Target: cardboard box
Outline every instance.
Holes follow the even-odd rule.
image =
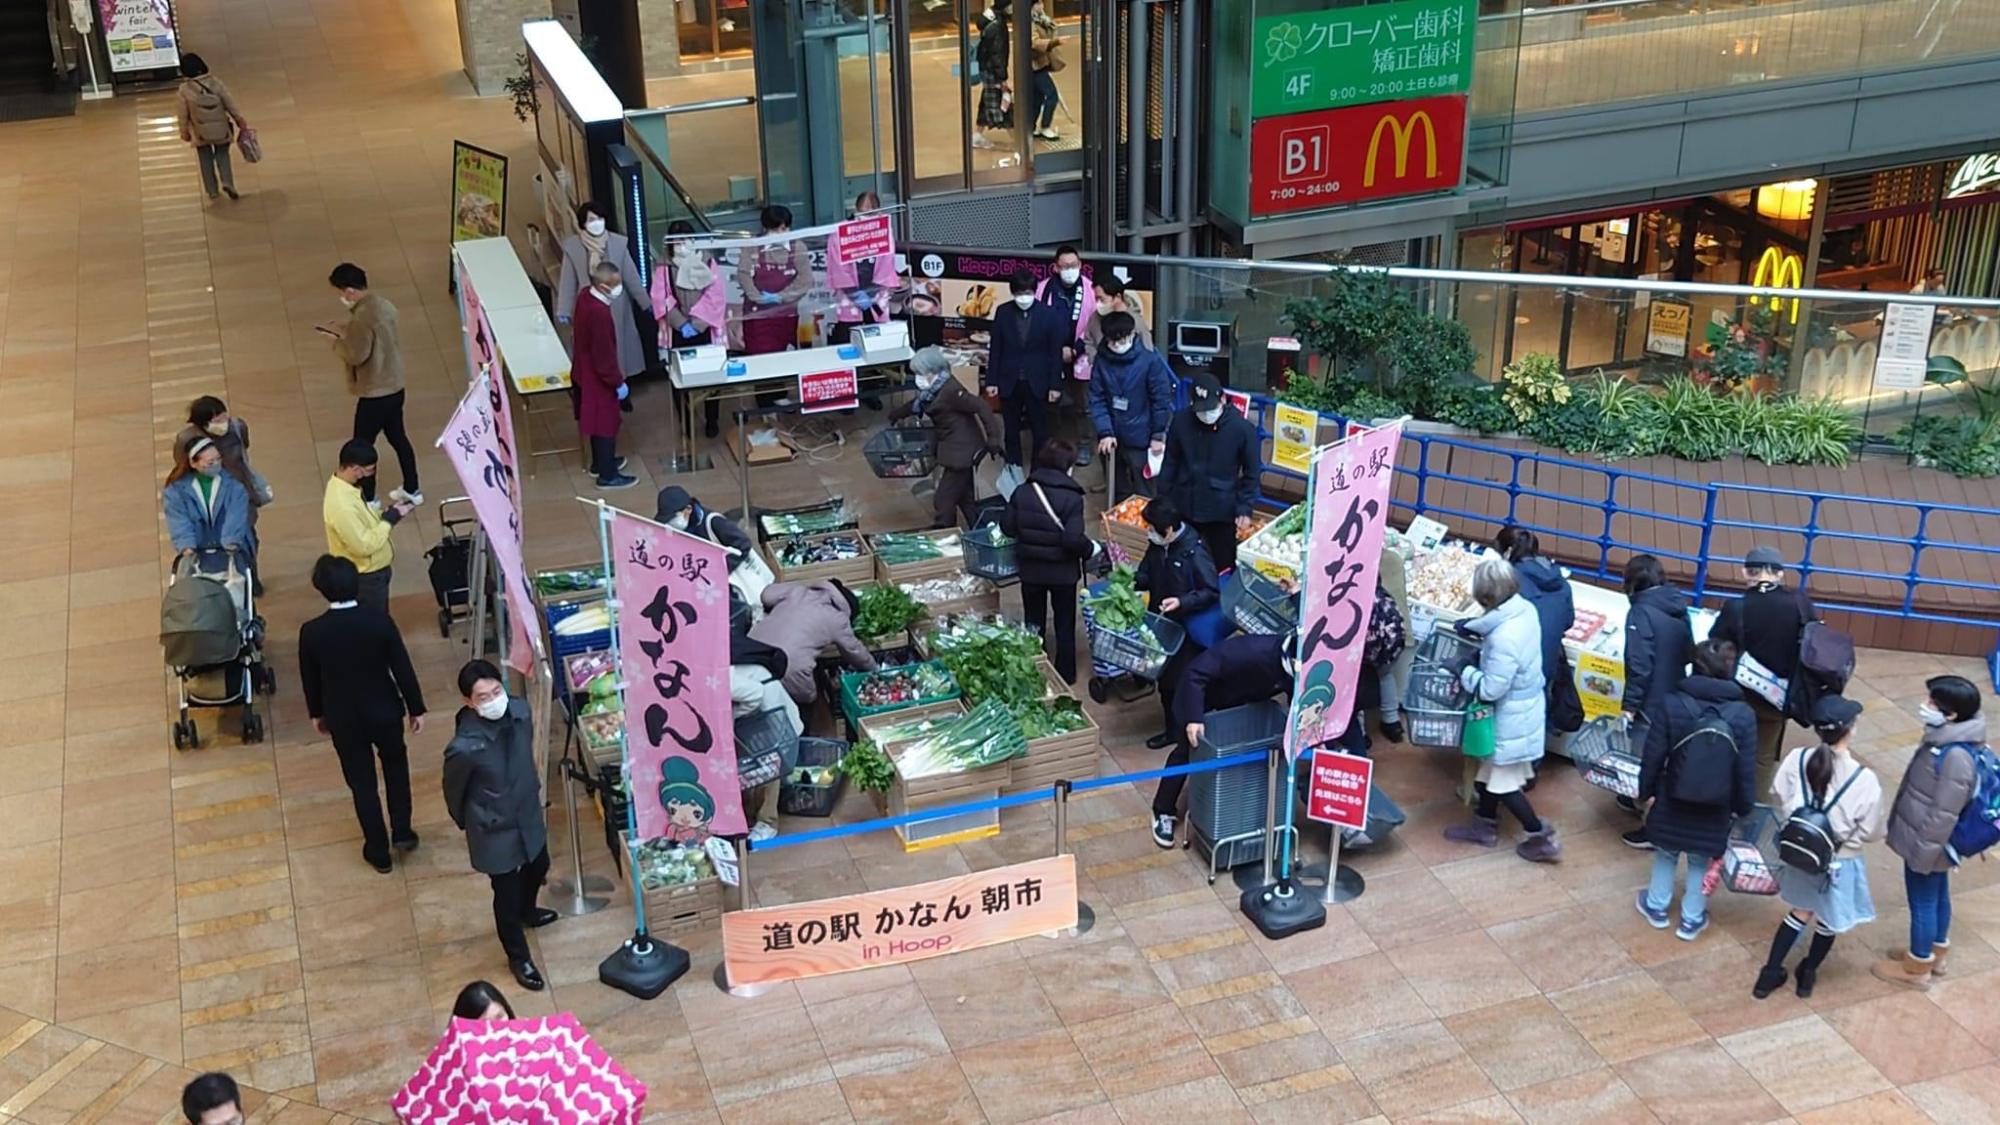
[[[794,452],[774,427],[764,424],[753,424],[748,427],[751,437],[747,460],[749,465],[763,465],[790,462],[794,457]],[[738,427],[730,426],[726,432],[727,447],[732,456],[743,461],[743,439]],[[757,443],[760,436],[766,440],[761,444]]]

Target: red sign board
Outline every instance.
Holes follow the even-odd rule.
[[[1373,764],[1368,758],[1317,749],[1311,760],[1310,787],[1307,804],[1307,814],[1310,819],[1356,830],[1365,830]]]
[[[814,372],[801,372],[799,376],[799,401],[802,413],[808,414],[853,408],[858,404],[858,379],[856,370],[851,367]]]
[[[1255,216],[1317,209],[1346,203],[1456,189],[1462,181],[1467,98],[1461,95],[1368,104],[1257,120],[1252,127],[1250,211]]]
[[[838,224],[829,243],[828,253],[830,262],[842,265],[861,262],[894,253],[891,217],[887,214],[877,214],[859,218]]]

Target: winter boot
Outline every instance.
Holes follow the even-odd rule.
[[[1561,845],[1557,839],[1554,827],[1546,824],[1540,832],[1529,834],[1515,848],[1517,855],[1526,860],[1542,863],[1555,863],[1561,860]]]
[[[1454,825],[1446,829],[1444,833],[1445,838],[1454,842],[1466,843],[1488,848],[1496,846],[1498,841],[1497,822],[1477,816],[1471,823]]]
[[[1935,957],[1917,958],[1905,951],[1901,957],[1877,962],[1870,970],[1877,978],[1901,987],[1923,990],[1929,990]]]

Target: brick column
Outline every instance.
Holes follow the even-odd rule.
[[[516,73],[515,56],[525,50],[519,26],[528,20],[549,18],[551,14],[550,0],[455,0],[464,69],[479,96],[492,96],[504,93],[504,81]]]

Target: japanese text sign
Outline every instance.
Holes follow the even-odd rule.
[[[451,241],[499,237],[505,236],[508,157],[459,141],[453,141]]]
[[[1585,652],[1579,654],[1575,674],[1582,708],[1587,719],[1607,718],[1619,715],[1622,710],[1625,671],[1622,659],[1610,657],[1597,653]]]
[[[448,456],[485,536],[490,563],[498,568],[510,626],[506,662],[525,675],[530,673],[542,652],[539,634],[526,626],[537,613],[525,579],[517,474],[505,399],[498,380],[486,373],[476,374],[436,443]]]
[[[853,408],[858,402],[858,376],[855,368],[839,368],[821,371],[799,373],[799,401],[801,413],[808,414]]]
[[[1310,210],[1374,199],[1455,190],[1463,179],[1466,97],[1455,95],[1359,106],[1261,119],[1252,124],[1250,210],[1254,216]]]
[[[620,511],[609,510],[618,649],[623,677],[626,764],[639,842],[660,839],[698,843],[710,835],[733,835],[747,831],[739,789],[729,679],[727,566],[723,549],[717,544]]]
[[[828,244],[829,263],[842,265],[858,263],[894,254],[894,245],[891,219],[888,214],[875,214],[860,217],[837,225]]]
[[[1314,459],[1304,574],[1303,609],[1291,715],[1287,726],[1286,751],[1293,761],[1304,750],[1335,740],[1345,732],[1355,709],[1355,689],[1361,673],[1361,659],[1372,613],[1402,424],[1398,421],[1354,435],[1320,449]]]
[[[1360,831],[1366,828],[1373,762],[1368,758],[1320,749],[1312,753],[1306,814],[1310,819]]]
[[[1077,925],[1075,856],[1062,855],[901,888],[771,908],[730,912],[723,915],[723,948],[728,981],[732,987],[792,980],[923,959],[1059,931]]]
[[[1303,474],[1309,471],[1312,451],[1316,440],[1319,416],[1312,410],[1279,402],[1274,409],[1275,426],[1273,436],[1272,462],[1279,467]]]
[[[1420,97],[1470,93],[1477,18],[1474,0],[1401,0],[1397,2],[1333,8],[1317,12],[1262,17],[1256,20],[1252,61],[1252,119],[1315,110]]]

